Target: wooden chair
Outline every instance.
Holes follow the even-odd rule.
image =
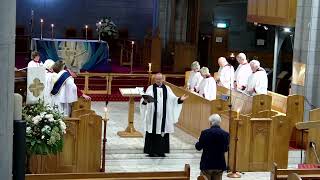
[[[44,174],[27,174],[26,176],[26,180],[41,180],[45,179],[48,180],[53,179],[58,180],[75,179],[80,180],[80,179],[109,180],[148,180],[146,179],[153,180],[190,180],[190,166],[186,163],[184,171],[178,171],[156,172],[132,172],[110,173],[66,173]]]

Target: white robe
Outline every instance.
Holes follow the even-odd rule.
[[[65,116],[69,116],[71,112],[71,103],[75,102],[78,100],[77,93],[77,87],[74,82],[74,78],[70,76],[65,82],[60,89],[60,91],[54,96],[53,97],[53,103],[58,106],[59,110],[64,113]],[[64,70],[62,71],[60,71],[57,76],[57,81],[61,75],[65,72],[67,72]]]
[[[252,70],[249,63],[245,64],[240,64],[235,72],[235,78],[234,78],[236,82],[237,86],[237,89],[241,90],[242,86],[247,87],[248,79],[251,74],[252,74]]]
[[[246,90],[245,90],[247,94],[252,95],[263,94],[267,94],[268,82],[268,80],[266,72],[264,69],[260,68],[260,70],[254,73],[252,73],[248,79],[248,82]]]
[[[213,77],[207,77],[209,78],[204,78],[201,82],[199,86],[199,94],[203,97],[211,101],[212,100],[216,99],[216,93],[217,89],[216,86],[216,82]]]
[[[230,89],[230,84],[232,90],[234,86],[233,81],[234,83],[234,70],[233,66],[229,65],[227,65],[223,67],[220,67],[218,72],[219,74],[219,78],[220,82],[218,84],[219,86],[223,86],[224,87]]]
[[[164,133],[173,133],[174,131],[174,124],[177,123],[181,112],[182,106],[182,104],[178,104],[178,101],[179,97],[175,96],[170,87],[166,86],[167,90],[166,114],[166,121],[165,126]],[[154,103],[148,103],[145,105],[143,105],[143,99],[141,99],[140,105],[140,109],[141,117],[145,125],[145,129],[148,133],[152,133],[153,121],[153,117],[155,108]],[[161,134],[161,126],[163,114],[163,92],[162,88],[157,87],[157,117],[156,134]],[[147,88],[147,89],[145,94],[149,95],[153,97],[154,96],[153,89],[153,85],[152,85]]]
[[[190,91],[198,90],[198,88],[200,84],[201,80],[202,82],[203,77],[202,77],[200,72],[196,72],[192,71],[190,73],[190,77],[188,81],[188,89],[192,90]]]
[[[43,66],[43,64],[40,60],[40,63],[34,62],[36,61],[31,60],[28,64],[27,68],[28,66],[28,68],[33,67],[38,67]]]
[[[44,92],[44,102],[53,108],[54,104],[52,97],[51,92],[57,76],[57,73],[51,72],[46,72],[46,82]]]

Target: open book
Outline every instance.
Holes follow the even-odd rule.
[[[155,101],[155,100],[152,96],[145,94],[143,94],[142,97],[146,102],[150,103]]]

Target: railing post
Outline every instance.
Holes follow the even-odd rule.
[[[108,86],[109,90],[108,88],[108,94],[111,95],[112,83],[112,77],[113,79],[112,75],[109,75],[109,80],[108,84],[109,82]]]
[[[84,93],[87,94],[89,90],[89,76],[87,73],[85,76],[85,82]]]

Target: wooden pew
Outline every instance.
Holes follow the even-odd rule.
[[[265,95],[259,95],[252,97],[244,95],[238,92],[231,92],[235,94],[232,100],[232,106],[240,110],[240,116],[233,109],[230,113],[228,105],[230,102],[219,99],[209,101],[181,87],[177,87],[169,83],[166,83],[178,97],[185,93],[190,96],[184,103],[177,126],[189,134],[190,134],[196,138],[198,138],[202,130],[209,128],[208,117],[214,113],[220,114],[222,121],[221,128],[222,128],[230,133],[230,140],[229,165],[231,168],[233,164],[234,150],[235,146],[234,142],[236,125],[239,123],[239,129],[238,136],[239,138],[237,152],[237,166],[239,171],[262,171],[271,170],[273,161],[278,162],[283,167],[287,167],[288,159],[289,137],[290,139],[289,128],[289,123],[285,117],[287,116],[271,114],[271,96]],[[225,90],[224,94],[228,93],[229,90]]]
[[[299,130],[307,130],[308,132],[307,140],[306,145],[307,143],[306,150],[306,163],[309,164],[319,164],[318,160],[312,147],[311,144],[312,142],[316,147],[315,151],[319,157],[320,153],[319,147],[320,143],[320,108],[316,109],[314,109],[309,112],[309,121],[305,122],[301,122],[296,124],[296,128]]]
[[[44,180],[44,179],[48,180],[52,179],[57,180],[76,179],[80,180],[81,179],[90,179],[99,180],[97,179],[106,180],[160,180],[190,180],[190,165],[186,164],[184,170],[185,171],[177,171],[155,172],[132,172],[110,173],[67,173],[45,174],[30,174],[26,175],[26,180]]]
[[[44,156],[40,155],[36,155],[31,158],[30,167],[32,173],[57,173],[92,172],[99,172],[101,165],[102,120],[100,116],[96,115],[94,111],[84,108],[87,107],[91,107],[90,101],[86,101],[84,105],[79,104],[79,109],[73,110],[72,113],[72,117],[64,119],[67,127],[66,132],[64,136],[64,146],[62,152],[56,155]]]
[[[298,175],[301,179],[309,179],[313,180],[316,179],[320,179],[320,168],[314,169],[279,169],[278,170],[276,162],[275,164],[274,162],[273,167],[273,168],[270,175],[270,180],[275,180],[288,179],[288,177],[289,175],[294,173]]]

